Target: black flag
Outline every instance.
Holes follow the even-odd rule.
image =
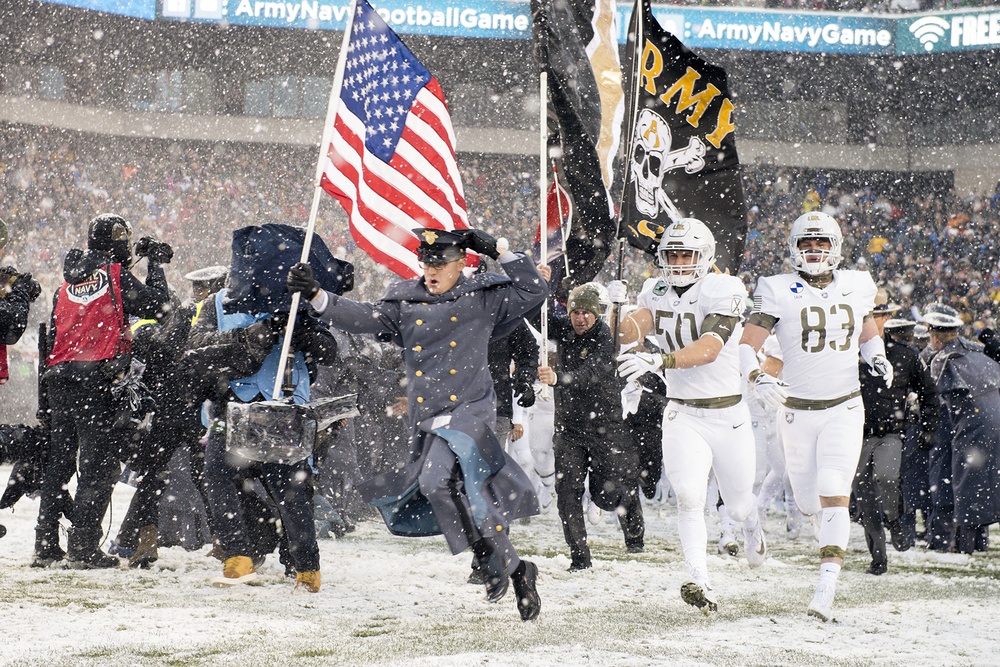
[[[650,0],[636,0],[629,29],[625,68],[625,89],[628,107],[628,130],[623,148],[625,169],[624,188],[618,235],[627,238],[630,244],[654,255],[663,229],[678,218],[693,217],[701,220],[712,230],[717,242],[717,269],[736,273],[742,261],[747,225],[739,162],[735,145],[733,113],[725,70],[702,59],[661,27],[652,14]]]
[[[549,115],[555,122],[561,147],[561,175],[573,201],[574,215],[573,229],[566,239],[566,254],[570,273],[563,290],[592,280],[603,267],[615,242],[617,225],[615,207],[621,190],[613,163],[620,153],[621,128],[624,109],[621,69],[615,32],[614,0],[532,0],[533,36],[539,65],[548,75]]]

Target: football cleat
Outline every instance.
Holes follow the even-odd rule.
[[[681,597],[684,602],[700,610],[706,615],[717,611],[717,602],[712,588],[706,583],[701,583],[693,581],[688,581],[681,586]]]
[[[808,615],[819,619],[824,622],[829,622],[832,618],[832,610],[835,593],[835,586],[834,584],[821,581],[817,586],[812,600],[807,609]]]

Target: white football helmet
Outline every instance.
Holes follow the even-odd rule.
[[[716,243],[713,234],[703,222],[694,218],[684,218],[671,224],[664,230],[657,252],[658,265],[665,283],[678,287],[692,284],[707,275],[715,262]],[[689,250],[694,253],[690,264],[668,264],[668,253],[672,250]]]
[[[792,266],[797,271],[810,275],[822,275],[835,269],[841,263],[842,234],[839,224],[832,216],[818,211],[814,211],[802,215],[795,220],[790,231],[788,243]],[[831,245],[828,251],[811,250],[807,251],[800,250],[798,246],[801,240],[812,238],[827,239]]]

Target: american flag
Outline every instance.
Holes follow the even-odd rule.
[[[468,228],[465,199],[455,156],[455,137],[444,95],[437,80],[402,42],[366,0],[357,0],[356,11],[346,49],[343,78],[330,146],[326,149],[321,188],[338,199],[349,215],[352,237],[371,257],[405,279],[421,275],[415,253],[419,241],[410,230],[425,227],[451,230]]]

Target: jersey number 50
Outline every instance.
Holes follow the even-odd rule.
[[[698,338],[697,326],[694,313],[689,312],[677,313],[657,310],[655,318],[656,333],[663,336],[669,352],[673,352],[689,344]],[[669,331],[673,328],[673,338]],[[687,332],[684,331],[687,324]],[[673,327],[670,326],[673,320]]]
[[[823,307],[817,306],[809,306],[801,310],[800,317],[802,331],[801,348],[804,352],[817,353],[822,351],[828,346],[835,351],[846,351],[851,348],[856,322],[854,313],[851,307],[846,304],[840,303],[829,306],[829,317]],[[842,334],[844,340],[837,344]],[[828,326],[832,328],[828,334]]]

